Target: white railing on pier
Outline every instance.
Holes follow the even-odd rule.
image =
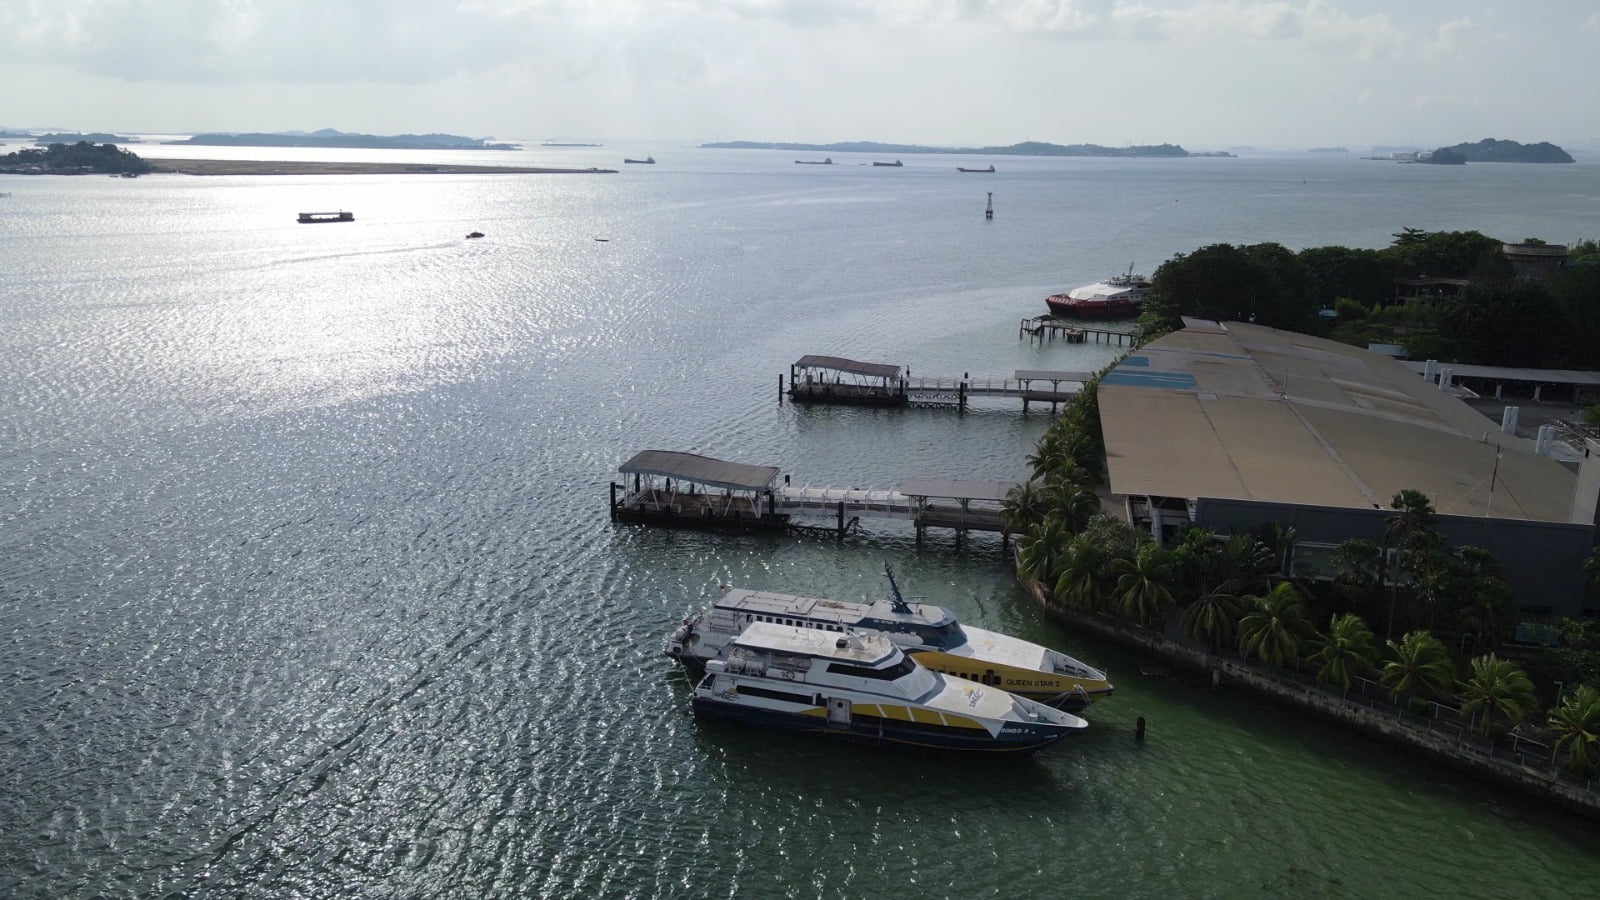
[[[774,502],[777,512],[790,514],[801,512],[831,513],[837,511],[840,503],[844,504],[846,512],[881,517],[915,519],[917,504],[915,499],[894,490],[880,490],[786,485],[774,491]]]
[[[1066,379],[1053,382],[1046,379],[1021,379],[1003,376],[959,378],[955,377],[919,376],[905,379],[907,394],[938,394],[980,396],[1034,397],[1056,395],[1062,397],[1074,395],[1081,389],[1082,381]]]

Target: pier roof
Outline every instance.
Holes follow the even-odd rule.
[[[619,468],[622,473],[660,476],[685,480],[720,488],[739,490],[761,490],[771,486],[779,471],[777,467],[761,466],[730,462],[690,453],[659,450],[646,450],[638,453]]]
[[[889,364],[862,362],[839,357],[816,355],[806,355],[794,364],[798,368],[819,368],[840,371],[848,374],[889,379],[898,378],[901,372],[901,366]]]
[[[1447,363],[1436,365],[1436,369],[1450,369],[1456,377],[1484,378],[1490,380],[1513,381],[1588,386],[1600,386],[1600,372],[1573,370],[1539,369]],[[1418,361],[1399,360],[1399,365],[1420,374],[1425,371],[1425,363]]]
[[[1415,488],[1428,496],[1441,514],[1566,522],[1576,478],[1556,461],[1533,453],[1531,442],[1501,432],[1492,421],[1385,356],[1336,342],[1244,323],[1186,322],[1186,328],[1147,344],[1104,376],[1099,388],[1099,404],[1112,492],[1123,495],[1251,500],[1301,505],[1386,509],[1396,491]]]
[[[899,492],[910,497],[989,501],[1004,501],[1010,489],[1017,484],[1012,481],[966,481],[946,478],[926,477],[910,477],[899,486]]]

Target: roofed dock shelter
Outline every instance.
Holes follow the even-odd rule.
[[[610,483],[610,518],[615,521],[739,531],[777,530],[786,527],[789,516],[776,512],[773,498],[778,468],[729,462],[690,453],[648,449],[635,455],[618,469],[625,476],[632,476],[631,484]]]
[[[863,362],[832,356],[807,355],[791,365],[788,396],[795,402],[815,402],[839,404],[878,406],[902,406],[908,403],[903,366],[889,364]]]

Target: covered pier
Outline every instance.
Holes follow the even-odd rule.
[[[1005,533],[1003,503],[1015,481],[969,481],[932,477],[907,478],[896,490],[872,490],[848,488],[785,485],[776,490],[776,509],[792,518],[825,517],[833,520],[832,529],[842,536],[855,528],[862,518],[885,518],[911,521],[920,540],[927,528],[949,528],[961,535],[969,531]]]
[[[839,357],[816,355],[807,355],[791,365],[788,393],[792,401],[875,406],[902,406],[908,403],[904,368],[898,365],[857,361]],[[780,375],[780,397],[783,388]]]
[[[786,527],[788,516],[776,510],[774,491],[778,468],[730,462],[690,453],[650,449],[636,454],[618,469],[624,477],[624,483],[610,482],[610,518],[615,521],[746,531],[774,530]]]

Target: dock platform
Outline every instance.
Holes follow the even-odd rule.
[[[1089,342],[1131,346],[1135,338],[1131,331],[1091,328],[1074,321],[1060,318],[1048,313],[1034,317],[1022,319],[1019,325],[1019,339],[1026,335],[1039,341],[1061,339],[1069,343],[1082,343]]]
[[[749,532],[794,529],[821,531],[843,536],[856,530],[863,518],[891,519],[911,522],[920,541],[927,528],[951,529],[959,536],[971,531],[998,533],[1007,538],[1002,504],[1015,481],[971,481],[925,476],[905,479],[897,489],[879,490],[802,485],[777,484],[778,467],[732,463],[683,452],[651,450],[638,453],[619,468],[625,476],[632,476],[632,485],[611,482],[610,517],[615,521],[667,526]]]
[[[1010,376],[911,376],[909,368],[891,364],[864,362],[837,357],[807,355],[792,365],[786,391],[784,377],[779,375],[779,403],[786,394],[793,403],[860,405],[891,407],[918,406],[953,406],[964,410],[975,396],[1021,399],[1025,412],[1034,402],[1049,402],[1053,412],[1057,404],[1070,402],[1093,375],[1083,371],[1017,370]]]

